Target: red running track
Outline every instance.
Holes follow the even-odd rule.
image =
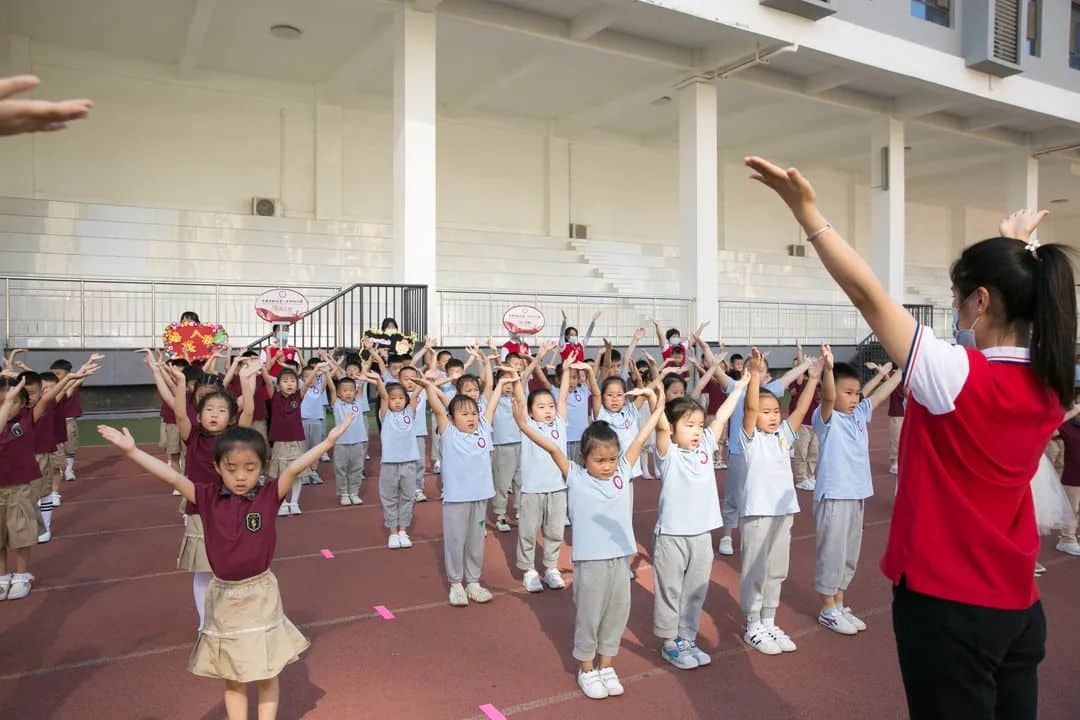
[[[769,658],[743,646],[738,597],[738,558],[717,558],[698,643],[714,656],[713,665],[686,673],[661,661],[651,629],[652,579],[648,556],[659,483],[643,481],[636,490],[635,528],[642,553],[632,594],[632,613],[616,665],[628,690],[624,697],[591,702],[577,691],[571,648],[574,611],[571,590],[525,594],[513,562],[515,533],[488,535],[483,582],[497,594],[490,605],[450,608],[442,569],[439,502],[417,504],[412,550],[386,550],[375,483],[365,483],[363,507],[338,507],[329,464],[321,466],[326,484],[303,488],[303,516],[279,519],[279,546],[273,567],[280,580],[286,612],[312,641],[312,648],[283,672],[280,718],[363,718],[444,719],[483,718],[478,706],[489,704],[513,718],[755,718],[904,718],[906,713],[890,622],[890,587],[876,566],[885,545],[894,481],[886,472],[884,423],[876,423],[872,435],[876,495],[868,504],[861,567],[847,597],[870,628],[852,639],[835,635],[816,625],[818,602],[812,586],[814,547],[809,493],[799,492],[803,510],[796,518],[789,576],[777,620],[800,645],[797,653]],[[27,720],[66,718],[210,719],[223,717],[222,683],[188,675],[185,667],[196,624],[189,574],[174,569],[182,527],[175,498],[163,486],[105,447],[80,450],[77,482],[64,485],[63,505],[54,514],[54,541],[34,549],[31,568],[38,581],[28,599],[0,604],[0,717]],[[1080,647],[1075,641],[1074,613],[1080,584],[1080,561],[1056,552],[1047,538],[1041,560],[1050,571],[1039,581],[1050,627],[1046,660],[1040,667],[1040,718],[1075,718],[1079,693]],[[397,618],[385,621],[372,608],[385,605]],[[570,581],[569,548],[564,547],[561,566]],[[438,497],[434,476],[427,476],[427,494]]]

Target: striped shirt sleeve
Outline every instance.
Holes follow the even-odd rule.
[[[912,343],[903,376],[903,385],[909,389],[913,399],[936,415],[946,414],[955,410],[955,401],[967,380],[970,368],[969,359],[966,349],[957,345],[952,345],[935,336],[931,328],[918,324]]]

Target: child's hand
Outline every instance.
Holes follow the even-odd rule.
[[[739,378],[735,382],[733,391],[748,386],[751,378],[749,373],[742,373]]]
[[[809,378],[815,380],[819,380],[824,372],[825,364],[824,357],[810,358],[810,364],[808,371]]]
[[[591,364],[583,362],[575,362],[568,365],[569,369],[584,371],[589,373],[593,372],[593,368]]]
[[[498,353],[498,349],[494,342],[493,338],[489,336],[487,343],[487,347],[494,352]]]
[[[567,316],[565,312],[565,310],[560,308],[560,311],[563,321],[567,321]]]
[[[558,344],[557,341],[551,340],[547,340],[540,343],[540,356],[544,355],[550,352],[556,348]]]
[[[882,376],[888,376],[892,372],[893,368],[893,363],[890,361],[885,363],[885,365],[880,367],[878,371]]]
[[[821,344],[821,356],[824,361],[824,366],[825,370],[832,371],[834,367],[834,359],[830,344]]]
[[[329,431],[325,443],[331,445],[336,443],[337,439],[341,437],[356,417],[356,413],[350,412]]]
[[[632,338],[634,342],[639,342],[644,338],[646,333],[644,328],[638,327],[634,332]]]
[[[659,376],[661,380],[665,378],[670,375],[677,374],[681,373],[681,366],[670,365],[663,368],[660,372]]]
[[[1027,242],[1030,236],[1050,212],[1046,210],[1037,211],[1025,208],[1014,212],[1002,220],[999,226],[999,234],[1004,237],[1014,238],[1023,242]]]
[[[712,322],[710,321],[703,321],[699,326],[692,335],[692,337],[700,337],[705,328]]]
[[[626,391],[625,396],[628,397],[645,396],[654,400],[656,400],[656,392],[650,387],[645,387],[641,388],[636,388]]]
[[[25,386],[25,376],[14,386],[9,388],[3,400],[2,406],[8,408],[10,416],[10,411],[13,407],[21,402],[20,394]]]
[[[125,426],[122,431],[107,425],[99,425],[97,428],[99,435],[108,442],[115,446],[126,454],[133,452],[136,448],[135,441],[128,429]]]
[[[760,352],[758,348],[755,347],[751,349],[751,355],[745,363],[750,372],[753,372],[759,375],[764,375],[766,369],[765,356]]]

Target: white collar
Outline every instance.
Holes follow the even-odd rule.
[[[998,346],[984,349],[982,352],[987,359],[992,362],[1000,362],[1022,364],[1030,364],[1030,349],[1011,346]]]

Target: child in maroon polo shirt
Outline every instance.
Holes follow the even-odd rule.
[[[246,682],[257,683],[260,718],[275,717],[279,694],[278,673],[310,645],[308,641],[284,615],[277,580],[268,567],[275,551],[277,508],[301,474],[331,448],[355,417],[351,414],[329,432],[326,439],[286,466],[278,478],[265,478],[262,473],[268,462],[266,442],[258,432],[249,428],[231,428],[218,437],[213,458],[221,484],[196,484],[158,459],[137,448],[129,431],[99,425],[98,432],[139,466],[180,491],[186,500],[196,506],[204,525],[207,556],[215,574],[206,592],[205,622],[188,663],[189,671],[199,676],[225,679],[225,707],[230,720],[247,718]]]

